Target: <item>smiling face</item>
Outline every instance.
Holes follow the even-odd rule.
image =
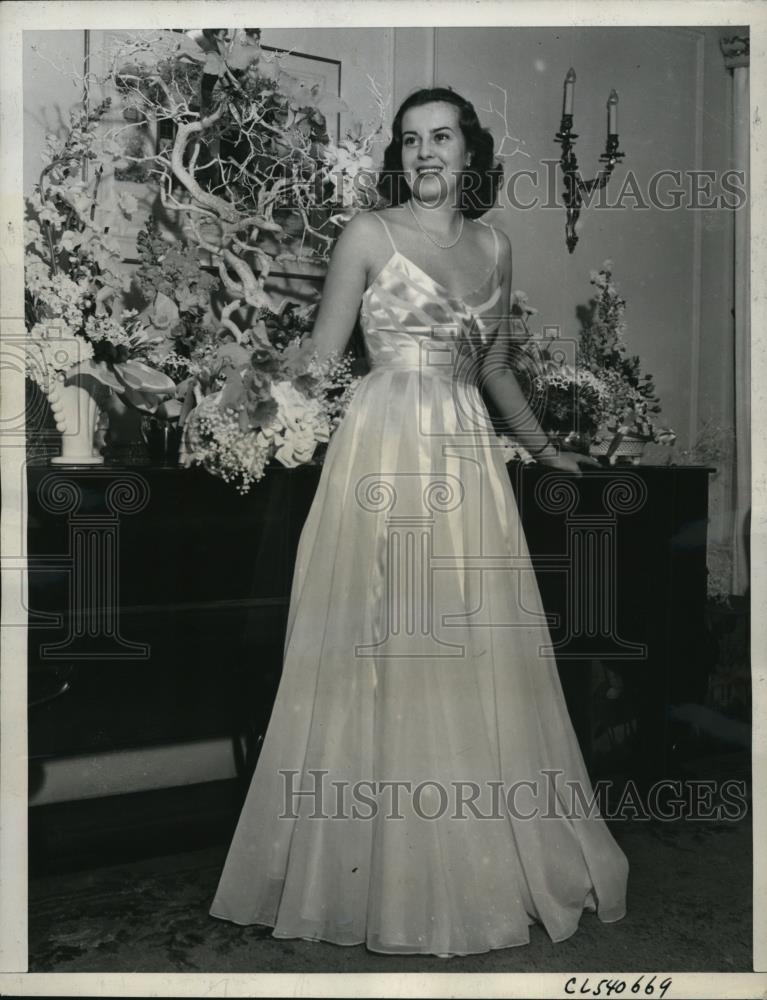
[[[434,102],[411,108],[405,112],[402,121],[402,168],[408,184],[416,199],[426,204],[434,204],[448,196],[451,204],[455,204],[454,196],[462,171],[466,169],[468,152],[460,125],[458,108],[447,102]]]

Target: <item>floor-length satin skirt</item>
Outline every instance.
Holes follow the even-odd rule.
[[[592,789],[565,705],[539,593],[506,468],[494,437],[461,413],[484,405],[476,387],[393,364],[376,367],[362,382],[328,449],[317,492],[301,536],[293,581],[282,678],[265,741],[211,910],[212,915],[239,923],[269,924],[277,937],[307,937],[384,952],[469,953],[528,943],[530,923],[540,922],[555,942],[572,936],[585,909],[609,923],[624,916],[628,862],[600,817],[573,807],[572,785],[587,798]]]

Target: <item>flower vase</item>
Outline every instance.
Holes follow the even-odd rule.
[[[95,439],[101,408],[101,387],[94,379],[76,376],[65,381],[54,380],[47,393],[57,428],[61,433],[62,450],[60,455],[50,458],[51,464],[94,465],[103,464],[104,459],[96,447]]]
[[[143,420],[141,433],[151,461],[155,464],[163,466],[177,466],[180,462],[180,448],[183,429],[178,423],[146,415]]]
[[[106,435],[106,457],[112,463],[124,465],[145,465],[151,462],[143,436],[142,429],[144,412],[126,404],[120,395],[112,393],[104,405],[108,415],[108,429]]]

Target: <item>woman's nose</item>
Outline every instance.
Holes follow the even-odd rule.
[[[427,138],[421,141],[419,150],[418,155],[420,159],[428,159],[431,154],[431,147],[430,142]]]

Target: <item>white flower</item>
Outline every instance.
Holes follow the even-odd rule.
[[[123,214],[127,216],[132,216],[138,210],[139,204],[135,196],[127,192],[122,192],[117,199],[118,206]]]

